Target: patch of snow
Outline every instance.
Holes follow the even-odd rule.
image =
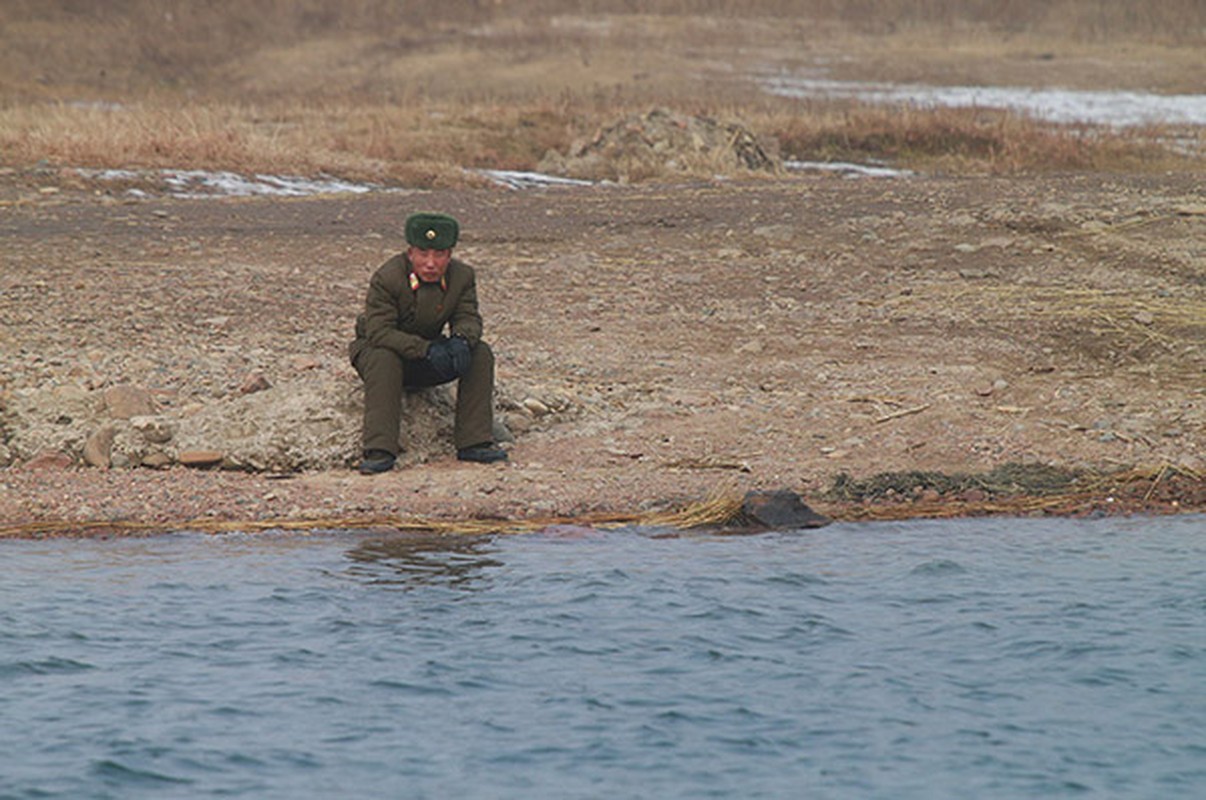
[[[166,171],[162,173],[163,180],[174,190],[172,194],[179,197],[246,196],[306,196],[331,193],[346,193],[361,194],[373,191],[376,187],[333,179],[308,179],[299,177],[259,174],[249,177],[230,172],[211,172],[196,170],[182,171]]]
[[[111,112],[124,111],[126,107],[122,104],[117,102],[100,100],[75,100],[68,101],[67,105],[73,108]]]
[[[131,180],[140,178],[140,173],[131,170],[115,169],[98,170],[78,169],[77,173],[83,176],[103,180]]]
[[[884,177],[888,178],[905,177],[913,175],[912,171],[879,166],[865,165],[846,162],[819,162],[790,160],[784,162],[784,168],[791,170],[808,171],[821,171],[836,172],[852,178],[863,177]]]
[[[345,193],[361,194],[385,189],[375,185],[353,183],[335,179],[311,179],[293,176],[258,174],[250,177],[227,171],[214,172],[198,170],[174,170],[140,171],[121,169],[94,170],[78,169],[78,173],[86,177],[102,180],[144,180],[159,181],[168,187],[170,194],[177,197],[194,198],[265,196],[304,196]],[[143,190],[131,189],[129,193],[138,196],[147,196]]]
[[[248,176],[226,171],[180,170],[167,169],[148,171],[117,169],[94,170],[81,168],[75,171],[82,176],[103,181],[134,181],[141,180],[162,183],[173,197],[198,198],[272,196],[294,197],[341,193],[362,194],[377,191],[396,191],[378,185],[355,183],[331,178],[311,179],[294,176],[259,174]],[[527,171],[501,170],[473,170],[510,189],[524,189],[561,186],[592,186],[592,182]],[[135,196],[148,196],[144,190],[131,189],[128,193]]]
[[[497,183],[515,190],[554,186],[590,186],[595,184],[589,181],[555,176],[536,172],[524,171],[482,169],[475,172],[489,178]]]
[[[1087,123],[1118,127],[1154,124],[1206,126],[1206,95],[1164,95],[1127,91],[1086,91],[1051,88],[903,85],[883,83],[846,82],[787,75],[773,75],[757,78],[763,89],[772,94],[795,98],[818,97],[846,98],[881,104],[909,104],[924,107],[974,107],[1003,108],[1023,112],[1043,120],[1060,123]]]

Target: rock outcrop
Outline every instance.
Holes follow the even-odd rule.
[[[827,517],[816,512],[806,505],[798,494],[789,490],[774,490],[770,491],[751,491],[745,495],[742,507],[742,520],[752,528],[777,529],[782,530],[818,528],[830,524],[831,520]]]
[[[740,122],[723,122],[705,117],[682,114],[659,108],[643,114],[629,116],[601,130],[593,138],[575,143],[567,153],[548,152],[539,167],[540,171],[577,179],[628,182],[668,173],[691,174],[730,174],[744,170],[776,172],[782,167],[776,142],[763,139]]]
[[[289,472],[347,467],[357,461],[364,394],[359,383],[313,374],[295,381],[202,403],[173,406],[157,403],[151,391],[126,384],[93,391],[74,386],[15,391],[0,398],[0,466],[33,462],[53,466],[76,462],[99,468],[165,467],[177,464],[202,468]],[[455,389],[445,385],[405,395],[401,462],[419,463],[451,450]],[[509,441],[512,437],[500,414],[494,429],[498,441]]]

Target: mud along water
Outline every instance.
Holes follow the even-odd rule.
[[[1196,516],[1086,521],[1015,519],[835,525],[819,530],[724,537],[635,530],[594,533],[575,530],[488,539],[388,539],[368,534],[211,536],[183,533],[148,540],[3,542],[4,573],[0,583],[0,784],[1,798],[604,797],[1201,797],[1206,777],[1206,520]]]

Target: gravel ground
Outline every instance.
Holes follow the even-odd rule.
[[[94,392],[125,382],[146,387],[172,409],[206,408],[236,395],[252,375],[282,387],[299,378],[356,387],[343,353],[370,272],[400,246],[400,221],[411,209],[441,209],[460,216],[466,234],[457,254],[477,267],[488,336],[498,352],[501,411],[516,434],[507,466],[465,465],[438,449],[387,475],[364,478],[343,467],[255,474],[187,469],[81,468],[78,449],[49,441],[39,464],[15,457],[0,472],[0,533],[10,536],[35,524],[124,523],[138,529],[174,529],[190,519],[278,521],[418,517],[444,520],[635,514],[751,489],[790,488],[840,517],[861,513],[824,497],[837,476],[913,470],[978,473],[1011,462],[1100,470],[1143,468],[1160,477],[1156,491],[1117,492],[1058,509],[1201,510],[1206,356],[1206,213],[1195,181],[1177,176],[962,179],[931,177],[850,180],[830,175],[675,186],[453,191],[282,199],[181,200],[168,197],[126,198],[60,172],[9,172],[0,183],[0,231],[6,240],[0,306],[0,407],[22,392],[63,386]],[[919,497],[912,500],[983,507],[993,497]],[[347,461],[355,460],[355,431],[347,437]],[[16,441],[10,418],[2,432],[6,443]]]

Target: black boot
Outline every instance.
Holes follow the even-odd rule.
[[[509,458],[507,453],[490,442],[486,442],[457,450],[457,460],[484,463],[491,463],[505,461]]]
[[[363,455],[363,459],[360,464],[359,468],[359,472],[366,475],[382,473],[392,470],[396,461],[396,456],[387,451],[379,450],[366,450]]]

